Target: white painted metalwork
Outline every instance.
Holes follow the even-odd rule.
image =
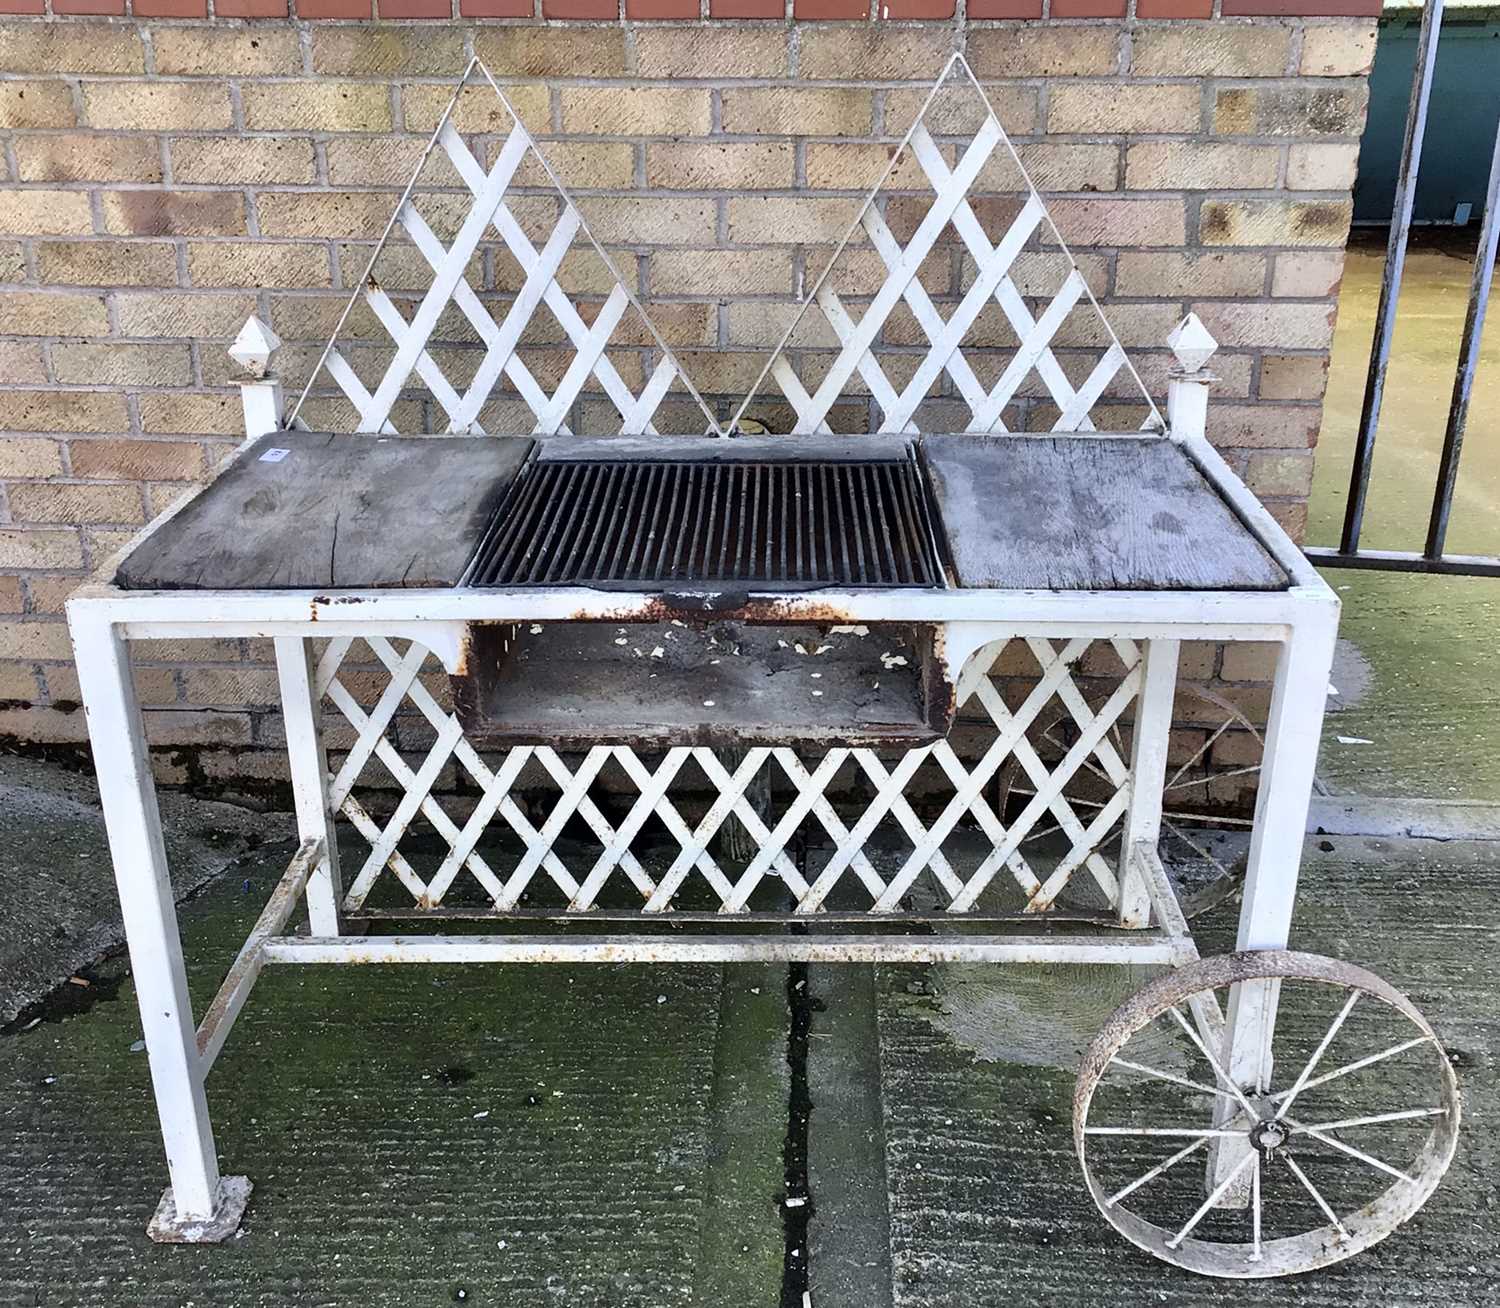
[[[1122,368],[1148,412],[1142,429],[1163,432],[1166,424],[1091,291],[1085,277],[962,53],[955,54],[939,77],[877,183],[836,248],[730,424],[732,431],[770,375],[795,410],[795,433],[827,432],[830,409],[846,396],[856,372],[880,409],[879,432],[916,432],[915,413],[944,377],[971,415],[962,431],[985,433],[1007,430],[1002,414],[1035,377],[1058,409],[1051,431],[1093,432],[1091,412]],[[831,287],[830,277],[846,249],[861,230],[887,268],[887,277],[861,316],[853,317]],[[923,264],[950,226],[973,262],[972,281],[946,320],[918,279]],[[903,248],[881,212],[881,199],[899,164],[913,158],[933,190],[931,204]],[[893,311],[904,303],[928,340],[928,349],[905,386],[894,386],[872,351]],[[993,245],[968,196],[986,167],[997,160],[1010,164],[1023,202],[1018,214]],[[961,347],[978,317],[997,303],[1018,340],[997,380],[986,388]],[[789,342],[814,302],[842,346],[813,390],[809,392],[788,354]],[[958,89],[983,110],[983,121],[951,169],[926,121],[941,95]],[[1017,261],[1040,233],[1057,246],[1068,267],[1035,317],[1011,275]],[[1054,338],[1080,304],[1109,341],[1078,386],[1073,385],[1054,351]]]
[[[325,371],[356,409],[358,432],[395,432],[391,412],[414,372],[443,412],[449,433],[485,435],[479,416],[504,378],[534,415],[535,434],[569,433],[567,417],[592,378],[618,411],[621,434],[655,434],[653,419],[670,389],[679,384],[702,410],[705,432],[722,434],[717,422],[585,220],[502,90],[476,57],[466,69],[286,425],[294,426],[315,383]],[[454,109],[477,70],[497,98],[512,126],[490,169],[483,168],[453,124]],[[439,147],[473,199],[452,242],[445,247],[420,209],[419,180]],[[465,277],[469,263],[492,230],[524,272],[524,281],[498,323]],[[528,156],[541,168],[561,203],[561,216],[540,249],[536,247],[506,203],[506,196]],[[432,281],[409,321],[376,277],[377,262],[399,227],[432,271]],[[351,310],[362,296],[395,348],[373,390],[367,388],[337,343]],[[543,306],[560,327],[574,350],[573,359],[550,395],[517,353],[525,332]],[[485,352],[469,383],[460,391],[428,350],[442,315],[452,305],[482,341]],[[608,269],[614,285],[590,324],[556,279],[563,261],[580,237]],[[606,352],[627,310],[635,313],[656,344],[659,356],[639,392],[633,392]]]
[[[586,589],[123,592],[104,579],[74,593],[69,614],[174,1188],[152,1228],[158,1238],[223,1239],[249,1183],[219,1176],[202,1083],[266,964],[469,962],[962,961],[1197,965],[1186,918],[1158,851],[1180,641],[1269,641],[1281,648],[1239,925],[1242,951],[1285,947],[1338,610],[1335,596],[1204,437],[1212,338],[1191,315],[1175,332],[1166,425],[1113,333],[1075,386],[1060,355],[1059,327],[1099,307],[964,60],[956,55],[901,143],[932,187],[934,203],[902,247],[874,192],[830,263],[862,231],[888,274],[860,314],[835,295],[827,270],[810,291],[840,343],[826,374],[805,386],[784,338],[764,367],[794,406],[797,432],[826,431],[831,409],[858,379],[878,406],[882,431],[913,432],[937,389],[967,405],[971,432],[1002,432],[1008,405],[1046,395],[1057,408],[1054,430],[1093,435],[1095,407],[1122,372],[1140,389],[1149,429],[1177,442],[1292,579],[1285,592],[865,590],[774,596],[776,621],[932,623],[965,729],[983,734],[978,751],[961,753],[946,740],[898,752],[758,744],[731,757],[687,742],[653,754],[618,744],[565,754],[566,741],[481,750],[438,696],[433,675],[463,671],[471,624],[657,618],[659,595]],[[287,425],[325,373],[355,406],[360,431],[391,431],[394,407],[415,376],[441,410],[446,431],[476,434],[497,386],[514,388],[541,434],[565,432],[586,386],[596,383],[630,433],[651,433],[663,399],[679,384],[701,407],[707,431],[724,435],[648,319],[656,351],[637,393],[607,356],[613,333],[637,303],[489,74],[473,61],[459,90],[478,72],[498,96],[512,127],[487,171],[453,127],[454,96],[422,158],[441,150],[472,199],[447,246],[419,211],[419,164]],[[193,1030],[146,749],[128,672],[129,641],[211,636],[274,641],[300,847],[198,1029]],[[1257,1215],[1246,1275],[1291,1268],[1259,1224],[1263,1176],[1245,1124],[1272,1110],[1270,1052],[1283,971],[1220,968],[1210,985],[1186,984],[1170,1008],[1210,1067],[1210,1086],[1135,1059],[1115,1065],[1204,1096],[1198,1120],[1142,1127],[1189,1143],[1100,1199],[1111,1221],[1195,1153],[1211,1167],[1203,1195],[1151,1251],[1191,1264],[1213,1207],[1244,1198]],[[587,920],[592,932],[387,935],[350,922],[384,917]],[[283,426],[272,335],[249,326],[237,346],[255,380],[242,386],[248,436]],[[538,249],[504,202],[523,158],[535,159],[561,198],[560,219]],[[982,100],[986,116],[973,142],[950,164],[925,121],[939,91],[950,80]],[[969,191],[996,157],[1010,160],[1024,184],[1020,213],[993,243],[970,204]],[[493,231],[526,272],[498,321],[464,278],[474,252]],[[398,226],[431,269],[432,282],[409,316],[370,274]],[[916,274],[950,226],[974,265],[969,287],[944,318]],[[558,321],[573,353],[549,394],[516,353],[527,325],[542,307]],[[340,348],[340,333],[361,296],[388,335],[392,355],[369,387]],[[613,289],[587,318],[556,280],[565,254],[582,238],[611,271]],[[1046,304],[1030,304],[1015,279],[1018,258],[1040,234],[1062,251],[1067,268]],[[908,309],[928,344],[899,386],[874,348],[897,306]],[[450,305],[479,338],[478,365],[462,387],[444,373],[434,331]],[[1334,1130],[1417,1121],[1415,1109],[1377,1107],[1290,1128],[1332,1142]],[[1397,1043],[1323,1073],[1310,1063],[1285,1100],[1410,1052],[1420,1041]],[[964,349],[967,335],[996,304],[1018,339],[1005,358]],[[1014,813],[992,793],[1003,768],[1024,779],[1030,796]],[[733,823],[750,837],[749,861],[730,861],[716,839]],[[1000,658],[1025,652],[1026,684],[1000,684]],[[960,829],[981,839],[978,863],[958,859],[951,841]],[[1357,1244],[1375,1228],[1334,1217],[1334,1235]],[[1111,651],[1115,673],[1082,675],[1094,649]],[[1098,911],[1059,911],[1070,885]],[[288,929],[305,901],[310,934]],[[828,851],[821,864],[796,856],[811,844]],[[464,798],[439,781],[458,773]]]

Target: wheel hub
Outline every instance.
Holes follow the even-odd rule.
[[[1249,1131],[1250,1142],[1263,1156],[1269,1159],[1275,1152],[1286,1145],[1292,1134],[1291,1128],[1277,1118],[1269,1118],[1258,1123]]]

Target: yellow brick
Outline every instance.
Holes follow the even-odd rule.
[[[1324,190],[1351,191],[1354,185],[1360,150],[1358,142],[1343,143],[1296,143],[1289,150],[1286,186],[1292,190]]]
[[[834,142],[808,142],[805,148],[805,173],[808,188],[818,190],[868,191],[885,175],[896,148],[896,144],[838,141]],[[908,151],[901,156],[884,185],[887,190],[911,190],[930,191],[930,183],[913,153]],[[976,182],[975,191],[985,189]]]
[[[978,130],[986,115],[984,104],[969,86],[955,85],[943,89],[934,97],[924,120],[929,132],[935,136],[950,135],[968,137]],[[1037,129],[1039,120],[1038,98],[1035,88],[1008,84],[986,86],[986,94],[1006,132],[1014,137],[1033,134]],[[928,90],[892,89],[886,93],[883,126],[883,135],[898,141],[905,135],[928,96]]]
[[[539,143],[539,148],[553,171],[570,190],[615,188],[628,189],[633,188],[635,173],[635,146],[627,142],[552,139]],[[552,183],[534,156],[529,153],[515,173],[516,186],[551,188]],[[498,138],[494,145],[498,153]]]
[[[102,335],[110,331],[104,296],[50,291],[0,291],[0,332],[12,335]]]
[[[168,243],[95,240],[74,242],[37,242],[38,262],[43,280],[57,284],[114,286],[137,285],[171,286],[177,283],[175,248]]]
[[[51,660],[69,660],[72,654],[66,623],[54,620],[48,621],[14,622],[0,623],[0,659]]]
[[[157,138],[142,136],[83,134],[18,135],[15,144],[20,180],[25,181],[97,181],[114,180],[152,183],[162,181],[161,151]]]
[[[413,137],[338,137],[328,141],[325,146],[329,179],[334,186],[359,185],[379,185],[403,188],[417,167],[426,145],[426,139]],[[437,185],[457,186],[462,184],[442,153],[438,151],[428,159],[419,186]]]
[[[308,138],[185,137],[172,139],[170,149],[174,181],[183,184],[266,183],[310,183],[315,179],[313,142]]]
[[[149,434],[173,434],[243,436],[243,417],[238,394],[195,394],[160,392],[142,394],[139,398],[142,430]]]
[[[237,236],[246,234],[245,201],[239,192],[179,191],[133,189],[104,192],[102,206],[107,232],[130,236],[163,236],[208,235]]]
[[[1325,302],[1307,304],[1278,302],[1257,304],[1243,303],[1200,303],[1192,306],[1221,345],[1232,347],[1318,350],[1327,348],[1332,338],[1335,305]]]
[[[19,282],[25,279],[27,275],[23,247],[19,241],[0,241],[0,282]]]
[[[694,78],[767,78],[783,76],[787,71],[788,34],[784,29],[706,28],[701,26],[665,27],[642,25],[634,29],[638,76],[653,79]]]
[[[1259,382],[1259,395],[1264,400],[1322,400],[1326,388],[1329,360],[1325,354],[1291,355],[1267,355],[1261,359]]]
[[[26,235],[59,235],[88,233],[94,230],[88,194],[81,192],[36,189],[0,190],[0,231]]]
[[[294,236],[343,237],[377,236],[384,228],[394,204],[394,197],[388,194],[365,192],[263,192],[258,196],[257,207],[262,235],[273,237]],[[440,201],[427,196],[420,207],[430,223],[434,220],[434,211],[445,203],[451,207],[459,203],[457,196]]]
[[[4,39],[0,41],[0,72],[34,74],[40,69],[55,74],[93,73],[110,74],[140,73],[144,71],[144,53],[140,34],[130,26],[70,21],[42,22],[7,22]]]
[[[736,190],[788,188],[794,184],[794,151],[790,142],[760,143],[708,142],[654,142],[646,148],[647,185],[657,188],[696,190],[732,189]]]
[[[1280,452],[1252,454],[1247,462],[1245,481],[1248,487],[1258,495],[1306,496],[1311,488],[1313,468],[1313,454],[1309,451],[1294,453]]]
[[[841,239],[858,212],[859,201],[852,199],[825,199],[744,197],[728,201],[728,240],[737,244],[788,244],[814,242],[835,242]]]
[[[734,133],[786,135],[853,136],[869,135],[872,128],[873,101],[870,91],[850,89],[774,87],[770,88],[729,88],[722,93],[722,118],[724,131]]]
[[[1152,141],[1129,144],[1126,151],[1126,187],[1142,190],[1198,190],[1274,188],[1277,183],[1280,150],[1274,146],[1235,145],[1222,142],[1173,142]]]
[[[0,436],[0,477],[45,477],[59,475],[63,472],[59,442],[50,439],[9,436]]]
[[[1222,253],[1183,254],[1122,251],[1118,257],[1115,291],[1122,296],[1157,296],[1175,298],[1191,296],[1260,297],[1264,287],[1266,259],[1258,254]]]
[[[1103,199],[1060,199],[1049,205],[1053,218],[1067,243],[1074,246],[1098,245],[1129,247],[1182,245],[1185,240],[1185,210],[1181,201],[1174,199],[1139,199],[1126,197]]]
[[[1117,147],[1112,144],[1049,142],[1019,143],[1017,150],[1034,185],[1045,193],[1064,191],[1112,191],[1117,189],[1119,155]],[[988,190],[993,159],[976,179],[976,191]],[[1007,177],[1012,175],[1013,163],[1007,158],[998,165]]]
[[[63,614],[65,610],[65,601],[85,580],[78,577],[32,577],[28,583],[32,599],[32,610],[39,613]]]
[[[1283,76],[1288,71],[1291,29],[1279,23],[1258,23],[1248,26],[1210,25],[1146,26],[1136,31],[1132,40],[1131,71],[1135,76],[1231,77]]]
[[[949,27],[936,25],[908,28],[882,24],[849,26],[806,25],[802,28],[798,70],[802,78],[826,80],[887,80],[913,78],[932,81],[954,53],[954,35]]]
[[[1209,200],[1202,205],[1200,213],[1200,239],[1205,246],[1238,245],[1292,245],[1342,247],[1347,237],[1351,216],[1351,204],[1346,201],[1231,201]]]
[[[124,397],[115,393],[48,390],[44,391],[13,390],[0,392],[0,430],[23,432],[114,432],[128,428],[128,417]]]
[[[0,128],[60,128],[75,126],[76,120],[71,91],[66,83],[59,81],[14,80],[0,82]]]
[[[0,341],[0,376],[12,384],[20,383],[43,384],[48,380],[41,345],[33,343],[14,341]]]
[[[292,83],[269,83],[248,85],[241,91],[247,130],[303,130],[357,132],[390,131],[392,124],[390,89],[384,84],[309,80]]]
[[[312,64],[315,74],[364,78],[397,75],[434,76],[451,79],[466,64],[464,29],[429,23],[418,27],[359,25],[315,25],[312,35]]]
[[[198,704],[280,704],[277,676],[275,671],[244,666],[222,668],[188,668],[184,680],[187,701]]]
[[[651,285],[654,294],[720,295],[771,294],[790,295],[793,289],[793,267],[791,249],[734,251],[721,249],[655,252],[651,258]]]
[[[151,34],[157,75],[297,76],[303,71],[300,46],[296,30],[278,30],[267,23],[250,27],[206,26],[156,26]]]
[[[508,134],[514,124],[509,113],[487,85],[465,87],[450,119],[461,133],[487,133]],[[449,84],[414,84],[401,87],[401,98],[404,126],[408,132],[431,133],[454,96]],[[546,86],[523,85],[506,87],[506,96],[515,112],[533,135],[545,135],[551,128],[550,93]],[[508,27],[507,31],[525,30]]]
[[[707,88],[668,87],[565,87],[562,91],[562,125],[565,132],[593,135],[666,136],[701,135],[710,129],[710,100]]]
[[[1305,298],[1337,296],[1343,274],[1344,256],[1342,249],[1329,251],[1283,252],[1276,254],[1272,280],[1272,296]]]
[[[1060,84],[1051,90],[1047,115],[1047,129],[1053,133],[1197,132],[1201,120],[1200,87],[1190,84],[1137,85],[1118,83],[1077,84]]]
[[[195,287],[315,287],[332,285],[327,246],[298,243],[268,243],[255,240],[240,242],[191,243],[188,247],[189,278]]]
[[[750,300],[739,300],[728,303],[729,340],[732,345],[742,347],[775,347],[796,315],[796,306],[792,304]],[[801,348],[835,348],[839,342],[822,314],[809,313],[801,319],[790,341],[791,346]]]
[[[161,337],[187,339],[232,338],[257,306],[252,295],[210,294],[187,292],[122,292],[113,296],[121,334],[128,337]]]
[[[563,26],[527,26],[481,27],[474,33],[474,52],[498,80],[509,78],[600,78],[619,77],[627,73],[624,33],[619,27],[585,27],[570,24]]]
[[[1354,23],[1342,22],[1325,25],[1306,25],[1303,36],[1300,70],[1304,76],[1322,77],[1363,76],[1370,71],[1375,54],[1377,33],[1376,22],[1365,20]]]
[[[1305,137],[1311,135],[1358,137],[1364,125],[1368,91],[1362,83],[1353,87],[1286,84],[1268,87],[1220,89],[1215,96],[1212,122],[1214,133]]]
[[[140,488],[134,485],[32,482],[14,484],[8,488],[8,496],[13,520],[22,523],[139,523],[145,520]]]
[[[74,476],[89,478],[162,481],[179,481],[201,479],[206,472],[202,447],[195,442],[124,439],[75,440],[70,446],[70,462]]]
[[[1228,681],[1269,681],[1274,675],[1280,649],[1277,644],[1266,642],[1233,641],[1225,644],[1222,665],[1222,674]]]
[[[1315,406],[1277,407],[1263,401],[1253,404],[1212,404],[1209,413],[1209,435],[1215,445],[1224,448],[1286,448],[1292,445],[1310,449],[1316,436],[1319,412]]]
[[[0,567],[22,569],[47,568],[75,568],[83,565],[83,552],[78,532],[74,530],[43,530],[0,527]]]
[[[605,244],[631,244],[676,245],[700,242],[714,232],[715,203],[712,199],[680,198],[667,199],[623,196],[591,198],[581,204],[582,212],[596,238]]]
[[[968,59],[979,79],[1038,76],[1054,77],[1110,75],[1119,68],[1119,28],[1115,25],[1098,27],[1065,25],[1028,27],[1017,24],[1006,24],[1000,28],[971,30],[968,41]]]
[[[192,367],[189,349],[187,345],[146,344],[109,341],[101,343],[72,342],[52,346],[52,357],[57,380],[65,384],[88,384],[130,386],[187,386],[192,382]]]
[[[222,85],[188,82],[153,81],[125,83],[85,83],[83,91],[86,118],[90,125],[99,128],[155,131],[170,130],[224,130],[232,124],[232,114],[228,89]]]
[[[25,664],[11,663],[2,663],[0,667],[0,701],[10,701],[14,704],[28,705],[38,697],[38,686],[36,678],[30,666]]]

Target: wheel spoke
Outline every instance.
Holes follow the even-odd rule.
[[[1262,1211],[1261,1178],[1262,1172],[1261,1157],[1258,1150],[1254,1155],[1254,1169],[1252,1175],[1252,1198],[1253,1246],[1249,1261],[1258,1262],[1262,1260]]]
[[[1342,1066],[1332,1071],[1322,1074],[1307,1081],[1302,1087],[1303,1092],[1322,1085],[1400,1054],[1425,1043],[1429,1043],[1431,1038],[1427,1036],[1420,1036],[1391,1047],[1381,1052]],[[1270,1102],[1278,1103],[1290,1094],[1290,1089],[1270,1096]]]
[[[1444,1107],[1435,1107],[1400,1111],[1345,1119],[1332,1122],[1311,1124],[1307,1130],[1330,1131],[1374,1124],[1409,1120],[1447,1115],[1448,1109]]]
[[[1182,764],[1167,782],[1164,789],[1171,791],[1179,780],[1212,746],[1230,727],[1232,719],[1226,719],[1190,757],[1187,761]],[[1202,781],[1189,784],[1203,784]]]
[[[1292,1156],[1288,1153],[1283,1157],[1288,1167],[1313,1199],[1329,1222],[1336,1228],[1342,1238],[1348,1239],[1348,1231],[1327,1202]]]
[[[1222,1092],[1214,1088],[1181,1076],[1115,1056],[1110,1060],[1114,1064],[1145,1075],[1190,1089],[1200,1093],[1216,1096]]]
[[[1363,993],[1356,989],[1351,994],[1295,1081],[1278,1111],[1283,1116],[1289,1112],[1297,1098],[1302,1092],[1321,1058],[1350,1014]]]
[[[1364,1163],[1409,1184],[1415,1184],[1414,1178],[1394,1167],[1316,1128],[1290,1118],[1283,1118],[1294,1130],[1303,1133]]]
[[[1215,1073],[1250,1116],[1253,1122],[1261,1122],[1261,1117],[1238,1085],[1225,1071],[1218,1060],[1174,1004],[1170,1006],[1167,1010],[1202,1053]]]
[[[1208,1139],[1212,1138],[1245,1137],[1246,1131],[1227,1128],[1142,1128],[1118,1126],[1088,1126],[1083,1129],[1085,1135],[1118,1136],[1141,1136]]]
[[[1208,1196],[1185,1225],[1170,1239],[1166,1242],[1167,1247],[1176,1249],[1231,1187],[1246,1167],[1258,1158],[1258,1152],[1252,1149]]]
[[[1163,1162],[1124,1187],[1106,1200],[1104,1206],[1111,1207],[1130,1194],[1156,1178],[1206,1145],[1211,1137],[1206,1135],[1195,1140]]]

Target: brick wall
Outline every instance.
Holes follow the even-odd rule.
[[[887,0],[891,22],[872,19],[863,0],[706,0],[719,22],[631,22],[700,13],[699,0],[615,0],[483,0],[442,0],[379,0],[380,17],[441,22],[328,22],[370,16],[369,0],[303,0],[293,20],[277,0],[219,0],[206,22],[202,0],[137,0],[125,14],[125,1],[3,0],[0,51],[0,735],[62,746],[84,738],[61,606],[71,587],[149,518],[207,475],[239,438],[237,397],[224,347],[252,310],[288,339],[282,370],[300,382],[470,52],[515,88],[515,102],[604,240],[621,255],[699,384],[728,396],[750,379],[830,242],[842,232],[947,54],[961,47],[992,96],[1112,320],[1154,387],[1165,377],[1164,335],[1185,310],[1196,310],[1223,343],[1210,435],[1295,535],[1303,524],[1375,30],[1368,0],[1216,0],[1138,0],[1050,0],[969,0]],[[168,775],[212,779],[262,768],[245,747],[275,740],[268,652],[239,641],[151,647],[138,675],[156,739],[182,747]],[[1263,704],[1263,658],[1226,665],[1210,652],[1190,667],[1243,684],[1245,702]],[[941,301],[963,274],[957,255],[927,288]],[[487,294],[504,297],[492,265],[480,263]]]

